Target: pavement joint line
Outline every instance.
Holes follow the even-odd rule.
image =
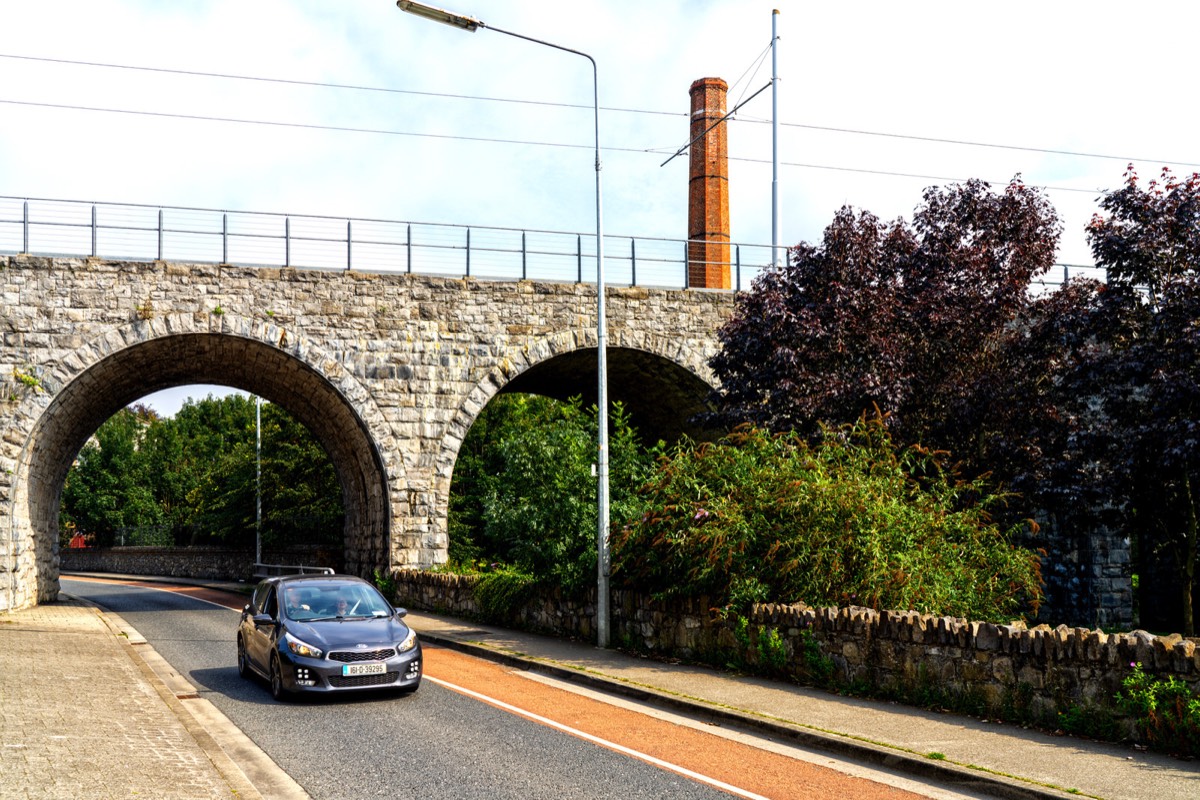
[[[234,797],[250,800],[312,800],[306,791],[276,764],[209,701],[201,697],[195,687],[182,678],[133,627],[118,614],[107,610],[84,598],[62,592],[63,596],[90,607],[114,636],[135,666],[183,726],[228,785]],[[190,696],[180,697],[178,692],[184,685],[188,688],[181,693]],[[168,682],[176,685],[175,691],[168,686]]]
[[[849,734],[824,729],[654,687],[585,667],[522,653],[494,643],[460,639],[444,633],[418,631],[424,640],[521,669],[543,671],[561,678],[653,704],[716,717],[737,725],[791,740],[801,745],[938,781],[955,788],[989,794],[1002,800],[1060,800],[1071,797],[1103,798],[969,764],[948,760],[935,760],[910,749]]]

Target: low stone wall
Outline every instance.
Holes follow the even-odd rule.
[[[392,573],[396,583],[396,603],[414,609],[433,611],[449,615],[484,620],[487,616],[476,596],[475,589],[480,577],[418,570],[399,570]],[[595,636],[595,615],[594,590],[585,601],[567,599],[558,591],[549,596],[539,596],[529,601],[503,622],[523,629],[573,638],[589,639]]]
[[[1046,719],[1073,706],[1110,706],[1132,664],[1140,662],[1147,673],[1162,678],[1175,676],[1200,692],[1200,651],[1195,642],[1176,635],[1161,637],[1141,631],[1110,635],[1098,630],[1041,625],[1030,629],[1021,623],[1001,625],[901,611],[880,612],[861,607],[827,608],[769,604],[755,606],[744,620],[719,617],[704,599],[662,604],[636,592],[614,591],[612,609],[613,639],[621,646],[663,657],[676,657],[723,665],[732,661],[811,683],[819,672],[823,681],[910,696],[928,689],[947,697],[974,697],[992,711],[1015,708],[1029,719]],[[473,593],[478,577],[407,570],[395,572],[398,602],[411,607],[482,619],[483,615]],[[499,622],[586,640],[594,635],[594,604],[541,596]]]
[[[1029,629],[1021,622],[1003,625],[900,611],[879,612],[865,608],[810,608],[799,606],[764,605],[755,607],[749,616],[749,640],[760,643],[765,631],[776,630],[788,654],[786,672],[801,677],[813,667],[805,661],[805,640],[813,641],[841,681],[893,690],[934,689],[951,697],[976,695],[991,709],[1020,705],[1032,718],[1043,718],[1073,706],[1110,706],[1133,663],[1141,663],[1147,673],[1162,678],[1173,676],[1185,681],[1193,691],[1200,691],[1200,652],[1195,642],[1176,635],[1161,637],[1142,631],[1110,635],[1098,630],[1042,625]],[[753,655],[761,657],[762,647],[755,643]]]
[[[125,574],[199,578],[212,580],[253,581],[255,552],[242,549],[208,548],[115,547],[111,548],[64,548],[60,550],[60,569],[65,571],[117,573]],[[264,563],[339,567],[336,556],[325,548],[308,548],[283,551],[264,551]]]

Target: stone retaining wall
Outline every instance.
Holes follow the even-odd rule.
[[[92,572],[198,578],[216,580],[253,581],[255,552],[241,549],[207,548],[116,547],[112,548],[65,548],[60,551],[61,569],[65,571]],[[340,567],[340,555],[325,548],[299,548],[286,551],[263,551],[264,563],[295,565]]]
[[[810,682],[821,669],[830,682],[905,695],[932,689],[946,697],[976,697],[993,712],[1019,704],[1027,718],[1042,719],[1073,706],[1108,706],[1134,662],[1140,662],[1147,673],[1162,678],[1175,676],[1200,692],[1200,647],[1179,635],[1155,636],[1143,631],[1120,634],[1064,626],[1027,628],[1022,622],[1003,625],[901,611],[878,611],[859,607],[831,608],[768,604],[755,606],[744,621],[718,616],[704,599],[662,604],[634,591],[613,592],[612,627],[616,644],[658,656],[684,658],[721,665],[739,663]],[[405,570],[394,573],[398,602],[409,607],[477,618],[484,616],[473,592],[478,577]],[[594,636],[593,603],[564,602],[558,597],[534,598],[505,622],[538,631],[585,639]]]

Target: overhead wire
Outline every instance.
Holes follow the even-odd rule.
[[[706,136],[709,132],[722,123],[732,119],[741,108],[771,86],[771,81],[756,91],[747,99],[744,94],[750,89],[750,81],[747,77],[753,69],[755,76],[767,54],[772,49],[769,44],[760,55],[756,64],[751,64],[733,85],[735,87],[745,80],[746,85],[741,96],[732,108],[698,135],[693,137],[685,144],[678,149],[659,166],[662,167],[682,154],[698,141]]]
[[[403,89],[396,88],[247,75],[119,64],[0,53],[0,58],[44,62],[49,63],[179,75],[319,88],[327,88],[379,93],[409,95],[440,98],[588,110],[593,110],[593,105],[511,98],[507,98]],[[672,112],[614,107],[600,107],[605,111],[668,116],[686,116],[685,112]]]
[[[0,103],[55,109],[301,129],[477,142],[592,150],[594,145],[391,130],[385,129],[289,122],[99,107],[6,99],[0,98]],[[0,53],[0,58],[16,59],[81,66],[288,85],[547,107],[592,110],[592,105],[424,91],[361,85],[106,63]],[[784,127],[844,134],[1088,158],[1129,161],[1147,161],[1199,168],[1197,163],[1035,147],[809,124],[781,122]],[[966,178],[832,165],[784,161],[780,166],[943,182],[965,182]],[[686,113],[615,107],[601,107],[605,111],[686,118]],[[742,100],[721,120],[768,123],[765,119],[746,117],[735,118],[735,113],[768,87],[764,87]],[[670,152],[668,148],[638,148],[606,146],[605,151],[641,154]],[[1044,190],[1057,192],[1102,193],[1104,189],[1041,185]],[[769,159],[729,156],[730,161],[759,164],[770,164]],[[1094,265],[1055,264],[1058,268],[1094,269]],[[759,67],[770,49],[769,45],[758,59]],[[687,149],[694,141],[678,150],[672,158]],[[735,86],[745,78],[745,72]]]
[[[748,98],[742,101],[736,106],[710,125],[701,133],[693,138],[680,148],[659,166],[664,166],[690,148],[693,144],[706,136],[709,132],[722,123],[732,118],[741,107],[752,100],[772,85],[768,82]]]
[[[166,68],[0,53],[0,58],[102,68],[291,85],[476,101],[591,110],[592,105],[582,104],[423,91],[361,85]],[[782,127],[794,128],[853,135],[889,138],[960,146],[1007,150],[1073,157],[1156,163],[1196,168],[1200,168],[1200,163],[1166,158],[1150,158],[978,141],[791,122],[779,122]],[[612,112],[682,117],[686,117],[687,113],[630,108],[602,106],[601,110]],[[742,117],[737,120],[753,124],[766,123],[770,120]]]
[[[744,105],[746,92],[748,92],[752,84],[753,79],[758,75],[767,56],[771,51],[773,43],[769,43],[751,64],[735,82],[731,85],[730,89],[733,90],[744,82],[745,86],[735,106]]]
[[[82,111],[197,121],[230,123],[336,132],[359,133],[453,140],[592,150],[594,146],[559,142],[511,139],[391,130],[385,129],[252,119],[244,118],[162,112],[18,100],[0,98],[0,104],[17,105],[61,110]],[[605,147],[608,151],[643,153],[648,151],[635,148]]]
[[[595,145],[558,142],[391,130],[386,129],[249,119],[243,118],[161,112],[17,100],[0,98],[0,104],[15,105],[61,110],[80,111],[196,121],[240,124],[320,131],[370,134],[446,140],[592,150]],[[966,178],[940,176],[830,165],[811,164],[799,162],[781,162],[781,166],[946,182],[965,182]],[[603,146],[602,151],[642,154],[656,153],[665,154],[665,150],[657,149]],[[1096,194],[1104,190],[1036,184],[1049,191],[1079,192]],[[764,164],[772,163],[767,159],[729,156],[729,160],[747,163]],[[993,179],[990,183],[1007,183]]]

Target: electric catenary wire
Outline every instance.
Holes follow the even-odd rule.
[[[268,83],[443,98],[487,102],[508,103],[563,108],[591,110],[591,105],[422,91],[370,86],[164,68],[0,53],[1,58],[80,66]],[[1163,164],[1200,169],[1200,163],[1173,159],[1108,154],[968,140],[800,123],[780,122],[785,127],[852,135],[877,137],[991,149],[998,149],[1075,157]],[[687,117],[686,113],[602,106],[603,111],[664,116]],[[744,117],[736,121],[763,125],[767,120]],[[875,174],[892,174],[884,172],[863,171]],[[897,174],[906,177],[925,177]]]
[[[5,104],[59,110],[80,111],[196,121],[241,124],[307,130],[411,137],[458,141],[592,150],[594,146],[570,143],[429,133],[370,128],[329,125],[175,113],[14,100],[0,98],[0,104]],[[969,178],[910,173],[830,165],[811,164],[798,162],[781,162],[781,166],[944,182],[965,182]],[[1033,183],[1049,191],[1076,192],[1094,194],[1102,193],[1104,189],[1055,186]],[[652,153],[663,154],[663,149],[615,147],[605,146],[602,151],[642,154]],[[729,156],[730,161],[758,164],[770,164],[768,159]],[[994,184],[1006,184],[1007,180],[988,180]]]

